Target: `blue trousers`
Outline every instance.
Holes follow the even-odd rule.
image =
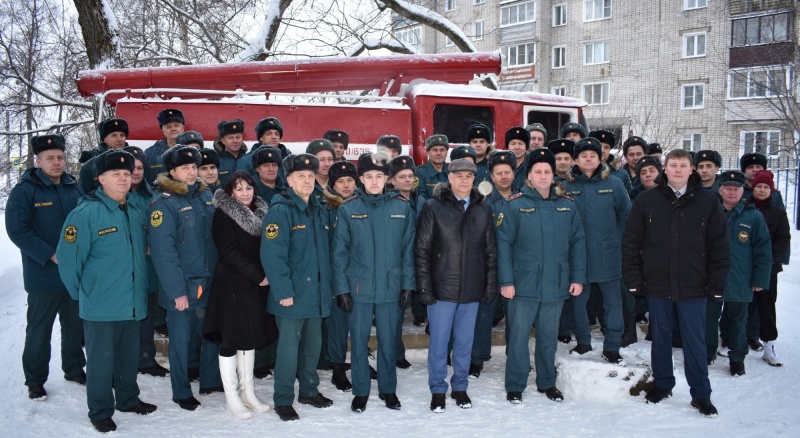
[[[327,319],[327,353],[328,360],[332,363],[345,363],[347,351],[348,325],[348,313],[341,310],[335,303],[331,307],[331,314]]]
[[[61,348],[62,370],[66,376],[72,376],[82,372],[86,361],[81,344],[84,333],[83,323],[79,316],[78,301],[72,300],[67,291],[48,293],[28,293],[27,302],[27,320],[25,341],[23,349],[22,362],[26,386],[43,384],[47,381],[49,373],[49,363],[51,356],[51,337],[56,316],[58,316],[61,329]]]
[[[505,387],[507,392],[522,392],[526,389],[530,367],[530,354],[529,345],[531,326],[536,322],[536,344],[534,356],[535,360],[536,382],[538,389],[546,390],[556,385],[555,355],[557,348],[558,328],[563,302],[543,303],[534,300],[516,297],[508,301],[508,317],[510,328],[509,333],[507,359],[505,375]]]
[[[277,355],[274,373],[274,390],[273,399],[275,406],[291,406],[294,400],[294,382],[296,378],[299,382],[299,396],[304,397],[314,397],[318,394],[319,378],[316,370],[320,355],[322,339],[321,334],[322,318],[294,318],[275,315],[275,319],[280,334],[277,342]]]
[[[481,365],[485,362],[491,359],[491,348],[492,326],[496,308],[498,305],[498,300],[499,294],[497,294],[489,304],[480,302],[478,306],[478,310],[475,324],[474,337],[471,356],[471,364]]]
[[[156,350],[154,342],[155,322],[155,310],[158,306],[157,301],[158,301],[157,292],[152,292],[148,294],[148,300],[147,317],[140,321],[140,348],[138,368],[145,368],[156,364],[155,356]]]
[[[373,316],[375,316],[377,340],[378,344],[377,357],[378,389],[380,393],[395,393],[397,385],[396,366],[396,341],[398,322],[402,310],[396,302],[378,304],[372,303],[354,302],[352,311],[349,315],[349,322],[351,342],[351,370],[352,392],[354,396],[366,396],[370,395],[371,383],[368,356],[368,343],[371,331]]]
[[[429,386],[432,394],[447,393],[448,385],[445,380],[447,376],[447,365],[448,345],[452,333],[453,337],[452,358],[453,374],[450,380],[451,391],[466,391],[468,386],[468,375],[479,303],[462,304],[440,300],[427,308],[430,332],[428,359]]]
[[[406,313],[405,309],[401,309],[401,313],[397,323],[397,329],[395,346],[396,348],[396,359],[400,360],[405,358],[405,351],[406,351],[402,337],[402,329]]]
[[[87,378],[86,389],[90,420],[99,420],[112,417],[116,408],[121,409],[131,408],[139,403],[139,388],[137,382],[137,374],[139,335],[140,322],[131,320],[106,322],[84,321],[87,360],[86,371]]]
[[[718,334],[722,326],[726,327],[728,336],[729,360],[733,362],[743,362],[749,350],[747,343],[746,328],[748,317],[748,302],[735,302],[716,300],[710,300],[707,304],[706,333],[707,359],[715,358],[718,345]]]
[[[174,398],[179,399],[187,398],[193,396],[188,375],[188,370],[191,362],[193,339],[201,339],[201,334],[205,312],[205,309],[188,309],[183,311],[167,310],[167,322],[169,333],[169,349],[170,379]],[[200,388],[206,388],[222,386],[218,365],[219,345],[202,339],[199,359],[200,377]]]
[[[706,351],[706,298],[696,298],[680,300],[675,302],[665,298],[650,296],[646,296],[648,308],[650,313],[650,329],[652,333],[651,358],[651,365],[656,386],[666,390],[671,390],[675,385],[675,378],[673,372],[672,347],[672,338],[673,328],[676,323],[674,314],[677,310],[677,324],[679,325],[683,347],[685,374],[692,398],[710,398],[711,390],[708,374]]]
[[[591,345],[591,335],[589,329],[589,322],[586,308],[590,293],[590,287],[586,286],[581,294],[577,296],[570,296],[562,307],[562,311],[560,321],[559,336],[568,336],[574,333],[578,344],[584,344]]]

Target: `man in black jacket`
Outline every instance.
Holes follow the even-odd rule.
[[[467,394],[468,376],[475,324],[479,302],[490,303],[498,291],[496,266],[497,250],[491,208],[483,196],[472,186],[477,168],[472,160],[461,158],[450,163],[449,183],[440,183],[435,186],[432,199],[426,201],[418,218],[414,254],[419,301],[427,306],[430,325],[430,342],[428,356],[429,385],[432,395],[431,410],[440,414],[445,408],[448,344],[452,332],[454,338],[452,360],[451,396],[460,408],[471,408],[471,401]]]
[[[633,295],[645,295],[650,313],[652,336],[651,359],[656,388],[645,396],[648,403],[657,403],[670,395],[675,383],[673,372],[672,349],[673,312],[677,311],[677,317],[683,345],[685,372],[692,399],[691,405],[707,416],[715,416],[717,412],[710,399],[711,389],[708,377],[705,343],[705,314],[707,298],[721,297],[725,287],[730,264],[726,220],[715,194],[702,189],[699,175],[692,170],[692,159],[687,151],[676,149],[667,154],[664,174],[660,177],[659,186],[640,194],[633,203],[622,242],[624,280]]]

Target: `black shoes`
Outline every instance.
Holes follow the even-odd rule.
[[[646,403],[651,404],[656,404],[669,397],[672,395],[672,391],[657,387],[656,387],[653,390],[646,394],[645,399]]]
[[[476,379],[480,377],[481,372],[483,368],[483,364],[475,364],[471,363],[469,368],[468,375],[470,378],[474,378]]]
[[[446,401],[445,394],[443,393],[432,394],[432,397],[430,407],[431,411],[435,413],[441,413],[445,411]]]
[[[508,401],[513,404],[520,404],[522,399],[522,393],[520,392],[508,392],[507,395],[507,401]]]
[[[718,415],[718,412],[716,408],[708,398],[700,399],[694,398],[691,402],[691,406],[697,409],[703,416],[710,417],[714,417]]]
[[[635,322],[638,324],[647,324],[648,322],[648,320],[645,314],[636,314],[635,318]]]
[[[763,344],[757,339],[748,339],[747,342],[749,348],[753,350],[758,352],[763,351]]]
[[[371,365],[369,366],[370,372],[370,376],[371,380],[377,380],[378,376],[377,372]]]
[[[200,377],[200,372],[199,368],[195,367],[191,367],[193,368],[188,368],[187,376],[188,376],[190,382],[198,381]]]
[[[559,402],[564,400],[563,393],[562,395],[561,391],[554,386],[545,390],[539,389],[536,390],[540,393],[544,393],[547,397],[549,399],[553,401],[557,401]]]
[[[254,370],[254,377],[258,379],[268,379],[272,377],[272,373],[270,369],[266,367],[260,367],[255,369]]]
[[[351,405],[351,409],[353,412],[360,413],[366,411],[366,405],[368,400],[368,396],[354,396]]]
[[[578,343],[574,348],[570,350],[570,354],[573,354],[582,355],[593,350],[590,344],[582,344]]]
[[[344,363],[332,363],[333,372],[332,373],[331,381],[335,386],[338,391],[345,392],[350,392],[352,389],[352,385],[347,377],[346,372],[346,367]]]
[[[569,335],[565,335],[567,336],[558,336],[558,341],[565,344],[568,344],[572,342],[572,337]]]
[[[330,399],[319,393],[313,397],[298,397],[298,402],[302,404],[307,404],[313,406],[317,408],[325,408],[330,407],[334,402]]]
[[[157,410],[157,406],[139,400],[137,405],[130,408],[123,409],[119,408],[117,410],[121,412],[128,413],[135,413],[141,415],[147,415]]]
[[[199,390],[199,394],[202,395],[207,395],[211,394],[215,392],[223,392],[224,394],[224,387],[220,385],[221,386],[216,386],[204,388],[200,388]]]
[[[86,386],[86,375],[84,371],[79,372],[79,373],[72,376],[68,376],[66,375],[64,376],[65,380],[82,385]]]
[[[455,400],[457,406],[463,409],[468,409],[472,407],[471,400],[466,391],[451,391],[451,398]]]
[[[624,361],[619,352],[615,351],[602,351],[601,357],[610,363],[624,365]]]
[[[289,406],[275,406],[275,411],[279,416],[282,421],[292,421],[299,420],[300,417],[290,404]]]
[[[403,358],[402,359],[396,360],[396,367],[402,369],[407,369],[411,367],[411,364],[407,359]]]
[[[426,318],[424,317],[414,317],[413,324],[415,326],[421,327],[421,326],[425,324]]]
[[[47,400],[47,394],[43,386],[44,385],[30,385],[28,388],[28,395],[29,399],[36,401],[43,401]]]
[[[379,393],[379,399],[385,402],[386,407],[393,410],[401,410],[401,404],[398,398],[395,393]]]
[[[200,402],[192,396],[182,399],[177,399],[173,397],[173,402],[178,403],[181,408],[186,410],[193,411],[197,409],[201,406]]]
[[[138,369],[138,373],[141,374],[150,375],[156,377],[165,377],[169,374],[169,370],[162,366],[157,363],[150,366]]]
[[[114,421],[110,418],[106,418],[99,420],[91,420],[92,424],[98,432],[102,433],[106,433],[116,431],[117,427]]]
[[[636,325],[635,320],[632,318],[626,320],[624,326],[624,331],[621,338],[621,347],[627,347],[634,343],[636,343],[638,340]]]
[[[739,376],[743,376],[746,374],[745,371],[745,367],[743,362],[730,362],[730,371],[731,375],[735,377]]]

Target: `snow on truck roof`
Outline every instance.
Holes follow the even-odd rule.
[[[402,87],[399,94],[410,98],[417,96],[461,97],[512,101],[542,105],[581,108],[587,105],[585,101],[569,97],[529,92],[521,92],[509,90],[493,90],[481,85],[462,85],[422,79],[417,79]]]

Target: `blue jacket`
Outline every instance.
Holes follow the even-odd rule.
[[[125,206],[110,198],[99,188],[91,195],[84,197],[79,205],[67,217],[60,242],[57,248],[60,275],[71,297],[79,302],[79,312],[81,319],[89,321],[112,321],[143,320],[147,315],[147,289],[149,281],[146,258],[146,224],[144,215],[135,204],[127,202]]]
[[[621,241],[630,210],[630,200],[623,184],[618,178],[610,177],[610,169],[602,163],[591,178],[586,177],[576,165],[567,174],[567,180],[562,183],[566,191],[565,195],[575,200],[583,225],[586,236],[587,260],[587,282],[594,283],[621,279],[622,268]]]
[[[772,267],[772,248],[769,234],[764,217],[754,206],[743,200],[730,210],[723,209],[727,219],[728,233],[730,240],[730,261],[731,265],[725,290],[723,296],[723,301],[742,302],[751,302],[753,297],[752,287],[759,287],[765,290],[769,289],[770,276]]]
[[[416,290],[413,255],[415,234],[414,215],[408,201],[395,191],[373,196],[357,189],[356,195],[345,200],[338,209],[334,232],[332,266],[334,295],[351,294],[353,301],[358,302],[383,304],[398,301],[401,290]]]
[[[251,161],[251,168],[252,166],[251,156],[247,153],[248,149],[246,145],[242,143],[238,156],[235,157],[229,153],[221,142],[217,141],[213,146],[219,155],[220,163],[218,170],[219,180],[221,181],[221,185],[224,186],[230,177],[238,168],[239,163],[245,161]]]
[[[84,193],[73,177],[66,173],[62,174],[60,184],[55,184],[38,168],[30,168],[23,174],[18,183],[10,192],[5,211],[6,230],[10,240],[19,248],[22,256],[24,289],[29,293],[48,292],[62,292],[67,291],[59,275],[58,266],[49,259],[56,253],[56,247],[60,239],[64,222],[69,214],[77,205]]]
[[[415,168],[415,174],[418,180],[417,190],[426,200],[432,198],[433,188],[439,183],[448,183],[448,178],[447,176],[449,172],[447,163],[444,164],[441,172],[436,171],[433,167],[430,162],[426,162],[426,163]]]
[[[162,154],[168,150],[166,139],[161,139],[145,150],[145,154],[147,162],[147,166],[145,169],[145,181],[152,185],[159,174],[165,171],[163,164]]]
[[[107,145],[101,142],[98,146],[89,151],[88,154],[91,158],[82,164],[79,173],[79,177],[78,181],[85,194],[87,194],[100,187],[100,185],[97,179],[97,175],[96,168],[94,164],[94,158],[109,149]]]
[[[263,223],[260,253],[261,262],[270,285],[267,307],[268,312],[278,316],[302,318],[327,317],[330,313],[330,306],[332,301],[328,211],[311,197],[307,204],[291,188],[274,198]],[[280,300],[293,298],[293,306],[280,306]]]
[[[145,180],[143,180],[136,191],[132,190],[128,198],[128,202],[135,205],[144,217],[146,224],[148,219],[148,211],[150,204],[157,199],[157,195],[149,186]],[[155,267],[149,254],[147,256],[148,273],[149,277],[148,290],[149,293],[153,293],[158,291],[158,278],[155,271]]]
[[[521,192],[508,198],[496,216],[495,222],[498,246],[498,281],[500,286],[515,285],[516,296],[533,299],[539,302],[554,302],[567,300],[571,283],[586,284],[586,239],[580,216],[575,202],[561,196],[563,189],[557,185],[551,188],[549,197],[545,199],[534,189],[527,184]]]
[[[254,178],[256,182],[256,194],[269,206],[273,198],[277,195],[286,190],[285,184],[278,178],[275,183],[275,187],[271,188],[262,183],[258,176],[256,174]]]
[[[158,189],[161,193],[148,209],[149,225],[147,237],[159,282],[159,305],[168,310],[175,310],[175,299],[187,295],[190,309],[204,308],[207,303],[217,258],[217,254],[211,233],[214,208],[212,201],[212,193],[200,179],[192,186],[172,180],[164,172],[157,177]]]
[[[619,164],[620,162],[618,158],[611,159],[609,156],[609,162],[605,163],[610,169],[610,174],[615,177],[621,180],[623,184],[630,195],[633,188],[631,184],[630,173],[625,169],[620,169]],[[630,198],[633,199],[633,197]]]
[[[256,142],[249,151],[237,160],[236,170],[242,170],[248,172],[257,180],[258,180],[257,172],[254,170],[252,162],[252,155],[259,147],[263,146],[260,142]],[[286,187],[286,181],[283,166],[279,164],[278,169],[278,176],[277,180],[281,182]],[[292,153],[281,143],[276,147],[281,153],[281,159],[285,158]],[[266,203],[270,201],[262,197],[262,198]]]
[[[474,183],[473,185],[476,187],[483,181],[487,181],[491,183],[491,179],[490,174],[488,167],[488,152],[486,156],[482,161],[476,163],[477,172],[476,173]]]

